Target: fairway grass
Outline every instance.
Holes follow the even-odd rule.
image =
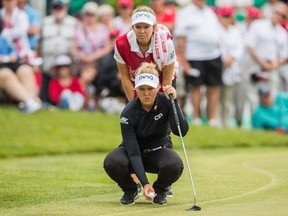
[[[193,206],[193,197],[186,165],[182,176],[173,186],[173,198],[168,198],[168,204],[161,207],[153,205],[141,197],[136,202],[134,206],[124,206],[119,204],[122,193],[115,183],[110,180],[103,170],[102,165],[106,153],[96,153],[61,155],[50,155],[38,157],[8,158],[0,160],[0,215],[86,215],[123,215],[127,216],[138,215],[173,215],[238,216],[275,216],[286,216],[288,211],[288,186],[287,182],[288,176],[288,149],[284,147],[253,147],[249,148],[209,149],[187,149],[197,194],[197,204],[201,206],[202,210],[198,212],[188,212],[184,210]],[[155,180],[155,175],[148,175],[151,181]],[[183,159],[182,151],[177,150]]]
[[[197,204],[203,208],[200,212],[186,212],[185,209],[193,206],[193,195],[186,165],[182,176],[173,186],[173,198],[168,198],[167,206],[155,206],[141,197],[137,201],[135,206],[124,206],[119,204],[122,193],[116,184],[104,172],[102,165],[107,152],[119,145],[121,141],[119,115],[109,115],[97,112],[82,112],[52,111],[42,110],[32,115],[24,115],[14,107],[0,107],[0,122],[3,126],[0,131],[0,216],[36,215],[71,216],[99,216],[120,215],[127,216],[158,215],[173,216],[177,215],[234,216],[286,216],[288,211],[288,158],[288,137],[273,132],[236,129],[219,129],[206,126],[199,127],[191,126],[189,132],[184,138],[191,167],[197,194]],[[184,159],[179,137],[172,135],[173,147]],[[152,183],[156,175],[147,175]]]

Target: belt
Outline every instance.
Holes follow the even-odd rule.
[[[153,152],[161,149],[166,148],[166,146],[160,146],[150,149],[143,149],[142,152],[145,153]]]

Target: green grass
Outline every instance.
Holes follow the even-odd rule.
[[[9,108],[0,108],[0,122],[2,126],[0,133],[0,158],[16,156],[31,156],[47,154],[58,154],[103,151],[107,151],[120,144],[121,142],[119,118],[117,115],[110,115],[99,113],[80,112],[76,113],[61,111],[57,111],[53,112],[43,111],[30,115],[25,115]],[[234,129],[225,130],[206,127],[195,127],[191,126],[188,134],[185,138],[186,148],[211,148],[271,146],[277,147],[282,146],[288,146],[288,141],[287,136],[278,135],[273,132],[269,132]],[[174,143],[180,142],[178,137],[173,137]],[[182,147],[175,145],[176,149]]]
[[[75,113],[60,111],[51,112],[43,111],[30,115],[25,115],[10,107],[0,107],[0,122],[2,126],[0,134],[0,215],[119,215],[189,215],[194,214],[201,215],[234,216],[255,215],[268,216],[273,215],[282,216],[287,215],[288,210],[287,201],[288,188],[287,184],[288,176],[287,168],[288,162],[287,136],[268,132],[253,131],[236,129],[225,130],[206,127],[191,127],[189,133],[184,139],[197,193],[197,202],[203,209],[199,212],[186,212],[185,208],[193,206],[193,198],[188,173],[186,168],[180,179],[173,186],[174,197],[168,199],[168,205],[162,207],[154,206],[142,197],[138,200],[134,206],[123,206],[118,203],[122,193],[116,184],[110,180],[102,168],[103,160],[107,153],[121,142],[119,116],[84,112]],[[175,150],[184,158],[178,137],[173,136]],[[151,182],[155,179],[156,175],[148,175]]]

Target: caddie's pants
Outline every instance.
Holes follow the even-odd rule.
[[[156,193],[164,193],[168,190],[166,188],[171,185],[178,180],[182,173],[184,168],[182,160],[178,154],[173,150],[169,148],[164,148],[156,151],[145,153],[141,153],[141,155],[144,166],[146,172],[158,174],[158,178],[156,180],[153,184],[153,188],[155,189]],[[109,153],[106,157],[104,161],[104,169],[111,179],[115,181],[124,192],[132,192],[137,190],[137,186],[131,177],[131,173],[134,173],[127,155],[126,151],[124,147],[120,146]]]

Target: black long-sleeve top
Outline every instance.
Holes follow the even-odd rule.
[[[139,98],[135,98],[133,101],[129,102],[122,112],[120,118],[122,137],[122,144],[126,149],[130,162],[135,173],[143,186],[149,183],[146,175],[141,157],[141,151],[144,149],[150,149],[161,146],[167,146],[172,143],[169,134],[169,124],[171,130],[175,135],[179,136],[179,132],[175,120],[173,108],[170,99],[169,101],[163,93],[158,93],[155,100],[153,108],[148,112],[143,109]],[[182,135],[185,136],[188,131],[189,126],[182,113],[176,99],[175,98],[175,103]]]

